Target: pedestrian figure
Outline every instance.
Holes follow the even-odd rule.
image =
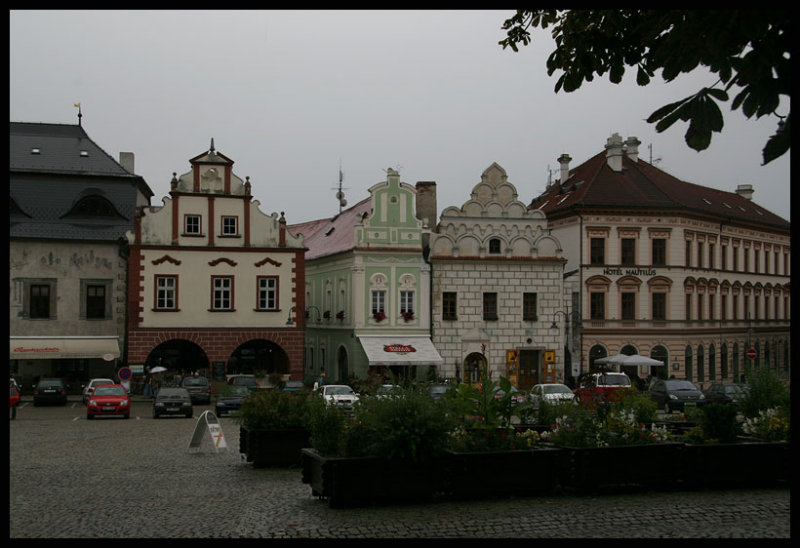
[[[152,391],[151,380],[150,367],[146,366],[145,370],[145,374],[143,390],[142,394],[144,398],[149,398],[153,395]]]

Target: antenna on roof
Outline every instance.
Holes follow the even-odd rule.
[[[80,102],[76,102],[78,103],[74,103],[74,106],[78,108],[78,124],[80,128],[81,126],[81,121],[82,115],[81,110],[81,106]]]
[[[552,170],[548,164],[546,170],[547,168],[548,176],[546,188],[549,188],[552,184]]]
[[[335,196],[339,202],[339,212],[341,215],[342,208],[346,206],[347,202],[345,198],[342,185],[343,181],[343,173],[341,165],[341,160],[340,158],[339,175],[339,179],[338,188]]]
[[[652,152],[652,143],[648,145],[650,162],[651,165],[654,165],[662,160],[660,157],[653,159]]]

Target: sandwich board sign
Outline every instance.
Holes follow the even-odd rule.
[[[215,452],[221,449],[227,450],[227,445],[218,419],[214,413],[207,410],[202,413],[196,424],[195,429],[189,444],[189,449],[198,449],[206,437],[210,439]]]

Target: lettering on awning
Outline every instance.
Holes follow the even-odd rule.
[[[388,345],[384,345],[383,349],[385,352],[400,353],[407,353],[416,352],[416,350],[413,346],[409,345],[393,344]]]

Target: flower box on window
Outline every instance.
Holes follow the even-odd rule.
[[[322,316],[325,319],[330,319],[331,315],[330,311],[329,310],[325,310]]]
[[[342,310],[341,310],[336,313],[336,319],[341,320],[343,320],[345,316],[345,312]]]
[[[405,311],[401,312],[401,315],[406,322],[412,321],[414,318],[414,312],[412,311]]]
[[[373,318],[376,322],[380,322],[383,321],[386,317],[385,313],[381,311],[373,313]]]

